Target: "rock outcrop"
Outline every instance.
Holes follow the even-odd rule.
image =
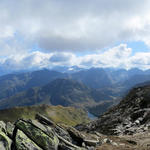
[[[94,150],[96,146],[100,145],[100,141],[95,138],[95,139],[91,138],[93,139],[88,138],[92,135],[87,136],[87,134],[85,135],[78,131],[74,128],[69,126],[57,124],[50,120],[44,116],[39,114],[37,114],[35,118],[35,120],[27,120],[21,119],[17,120],[14,124],[9,123],[11,122],[5,123],[2,121],[0,121],[0,150],[89,150]]]

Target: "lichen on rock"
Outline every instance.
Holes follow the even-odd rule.
[[[40,147],[47,150],[49,149],[56,150],[58,146],[59,142],[58,138],[53,134],[55,136],[51,137],[49,136],[45,133],[39,128],[34,125],[28,121],[20,120],[16,122],[16,127],[22,131],[32,140]]]

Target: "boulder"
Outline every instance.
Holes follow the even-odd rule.
[[[2,121],[0,121],[0,131],[4,132],[5,134],[6,132],[6,124]]]
[[[7,135],[11,138],[13,138],[13,131],[15,127],[12,123],[8,122],[7,124],[6,122],[6,131]]]
[[[59,141],[56,135],[51,131],[51,136],[48,134],[44,132],[39,128],[33,124],[31,122],[20,119],[20,120],[17,121],[15,125],[16,125],[16,128],[22,131],[35,143],[40,147],[43,149],[50,150],[48,149],[53,150],[57,150],[59,142]]]
[[[31,124],[40,129],[45,133],[52,138],[55,136],[56,138],[54,131],[50,126],[44,125],[35,120],[33,120],[32,119]]]
[[[18,150],[43,150],[41,148],[30,139],[20,130],[17,130],[16,136],[15,139],[15,149]]]
[[[71,149],[72,150],[72,149],[75,150],[84,150],[79,147],[66,140],[62,137],[58,135],[57,136],[60,141],[59,147],[63,146],[64,147],[65,146]],[[59,149],[61,150],[61,148]]]
[[[47,132],[49,132],[45,130],[48,130],[49,127],[52,127],[59,136],[61,136],[66,140],[70,142],[72,142],[72,140],[69,134],[64,128],[59,125],[56,124],[52,121],[44,116],[40,114],[37,114],[35,118],[42,124],[46,127],[45,129],[42,127],[43,130]],[[39,123],[35,121],[34,120],[35,124],[39,124]],[[41,125],[38,125],[38,127],[41,127]]]
[[[67,132],[63,127],[56,125],[54,129],[57,134],[62,137],[66,140],[70,142],[72,142],[72,139],[69,133],[68,134],[68,130]]]
[[[11,140],[4,132],[0,131],[0,150],[11,150],[11,146],[12,142]]]
[[[55,126],[55,123],[51,120],[40,114],[36,114],[35,119],[37,119],[40,123],[45,124],[51,126]]]
[[[67,127],[67,129],[66,129],[70,135],[73,140],[74,143],[79,146],[82,146],[82,144],[84,141],[85,136],[80,133],[79,131],[72,127]]]

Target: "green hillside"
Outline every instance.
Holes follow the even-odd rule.
[[[0,110],[0,120],[2,120],[6,122],[11,121],[9,122],[13,122],[16,120],[20,118],[29,119],[35,119],[35,115],[38,113],[45,115],[47,117],[57,123],[61,123],[74,126],[75,125],[82,123],[86,123],[90,121],[89,120],[87,116],[87,114],[84,110],[71,107],[56,106],[40,105],[38,106],[21,107],[9,108],[11,109]]]

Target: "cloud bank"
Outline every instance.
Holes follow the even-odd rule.
[[[81,56],[75,55],[74,53],[70,52],[63,52],[59,53],[57,52],[45,53],[38,51],[30,53],[26,53],[26,55],[12,55],[8,57],[1,59],[0,66],[2,66],[8,69],[12,69],[12,68],[16,70],[25,69],[35,69],[48,68],[50,69],[56,66],[66,66],[70,67],[75,65],[79,67],[85,68],[96,67],[107,68],[105,67],[116,68],[123,68],[128,69],[137,67],[143,69],[149,69],[150,67],[150,52],[138,52],[133,55],[132,53],[132,49],[126,46],[128,45],[125,44],[121,44],[117,46],[109,49],[102,52],[98,52],[94,54],[89,54]]]
[[[12,0],[14,1],[6,0],[2,0],[0,3],[0,40],[1,50],[0,54],[6,54],[9,52],[14,53],[17,51],[27,50],[31,48],[31,44],[32,45],[36,43],[42,49],[50,51],[83,51],[88,50],[92,51],[106,47],[108,47],[112,44],[119,41],[143,41],[150,46],[150,10],[149,8],[150,4],[150,0],[128,0],[124,1],[116,0],[95,0],[94,2],[90,0],[64,0],[60,1],[48,0]],[[23,41],[23,43],[21,43],[17,36],[17,33]],[[20,47],[20,50],[16,48],[12,49],[12,45]],[[10,44],[7,40],[12,41]]]
[[[124,44],[113,47],[117,43],[124,43],[128,42],[141,41],[150,47],[150,0],[127,0],[123,1],[119,0],[94,0],[94,2],[90,0],[39,0],[0,0],[0,63],[7,68],[17,67],[16,69],[28,67],[29,68],[33,68],[52,67],[58,65],[67,65],[65,66],[77,65],[83,67],[119,67],[130,68],[132,67],[149,68],[149,52],[138,52],[133,55],[131,48]],[[86,55],[81,55],[82,51]]]

